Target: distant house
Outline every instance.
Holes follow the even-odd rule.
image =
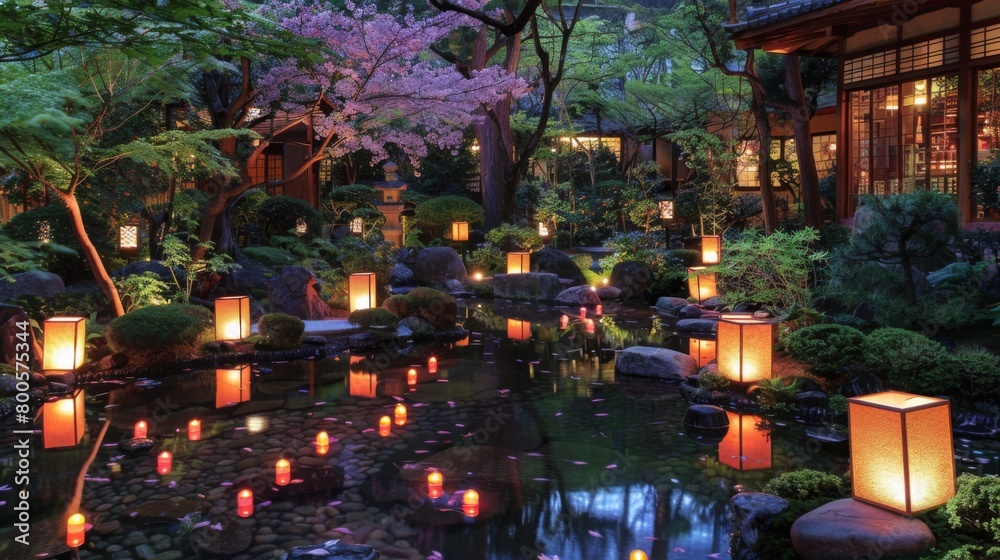
[[[747,9],[745,20],[726,26],[740,49],[755,48],[783,54],[836,57],[839,62],[836,143],[838,194],[837,214],[841,219],[852,216],[863,194],[887,195],[931,188],[955,197],[964,225],[1000,230],[1000,214],[977,206],[970,188],[970,166],[1000,148],[1000,2],[977,0],[954,2],[937,0],[788,0],[771,6],[753,5]]]

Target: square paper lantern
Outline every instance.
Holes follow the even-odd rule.
[[[349,276],[349,303],[351,312],[361,309],[367,309],[376,307],[376,279],[374,273],[356,273]]]
[[[771,377],[774,339],[774,327],[779,321],[768,318],[761,319],[746,315],[722,314],[718,323],[717,334],[717,363],[719,373],[733,381],[743,383],[757,382]]]
[[[64,371],[74,370],[84,364],[84,352],[86,336],[86,320],[81,317],[53,317],[43,322],[44,338],[43,370]]]
[[[857,500],[906,515],[913,515],[941,505],[956,494],[955,465],[949,400],[890,391],[848,399],[848,415],[853,497]]]
[[[135,258],[139,256],[140,252],[140,241],[139,228],[138,224],[133,223],[119,226],[119,244],[120,256],[124,258]]]
[[[250,321],[250,296],[230,296],[217,298],[215,302],[215,320],[216,340],[220,341],[231,340],[241,340],[251,335]]]
[[[250,401],[251,379],[251,368],[248,364],[237,368],[225,369],[216,369],[216,409],[231,405]]]
[[[661,220],[672,220],[674,216],[674,200],[662,200],[658,202],[658,206]]]
[[[507,334],[508,338],[518,341],[523,341],[530,340],[532,335],[530,322],[512,319],[507,319]]]
[[[707,265],[717,264],[720,263],[721,257],[721,237],[717,235],[708,235],[701,238],[701,252],[702,264]]]
[[[717,288],[717,280],[715,272],[705,272],[705,267],[692,267],[688,269],[688,285],[690,295],[701,302],[707,299],[718,295]]]
[[[452,240],[456,242],[463,242],[468,241],[469,229],[469,224],[466,222],[452,222]]]
[[[378,397],[378,386],[379,382],[377,373],[369,373],[362,371],[349,371],[348,382],[349,395],[354,397],[374,399]]]
[[[699,368],[704,366],[716,358],[716,340],[703,340],[692,338],[689,341],[689,355],[697,361]]]
[[[769,429],[758,429],[764,422],[762,417],[726,411],[729,421],[729,429],[726,436],[719,446],[719,462],[740,471],[772,468],[772,449]]]
[[[86,429],[84,403],[84,393],[82,389],[78,389],[69,396],[44,403],[42,408],[43,424],[42,430],[43,436],[43,445],[45,449],[77,446],[82,439]]]
[[[530,272],[530,253],[526,252],[509,252],[507,255],[507,274],[517,274]]]

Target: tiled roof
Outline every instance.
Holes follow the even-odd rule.
[[[732,24],[723,24],[724,28],[732,33],[760,27],[814,11],[822,9],[842,3],[847,0],[787,0],[783,2],[767,6],[748,6],[746,20]]]

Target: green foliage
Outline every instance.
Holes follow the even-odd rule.
[[[775,232],[767,236],[751,232],[734,241],[727,242],[723,252],[722,263],[715,268],[723,300],[731,307],[739,303],[752,302],[767,306],[779,314],[786,313],[795,308],[808,308],[811,302],[811,280],[814,268],[826,259],[825,253],[816,251],[811,247],[820,237],[816,230],[806,228],[792,233]]]
[[[296,264],[301,261],[286,250],[273,247],[262,246],[260,247],[249,247],[241,250],[244,256],[257,262],[272,268],[279,269],[282,267]]]
[[[204,213],[209,198],[208,194],[197,189],[187,189],[174,194],[173,216],[174,230],[181,232],[187,232],[189,237],[196,238],[199,225],[199,221]]]
[[[469,222],[470,228],[483,222],[485,215],[483,208],[472,200],[463,196],[449,195],[429,199],[417,205],[415,209],[414,223],[432,238],[444,238],[450,235],[452,222]]]
[[[349,315],[349,322],[356,324],[363,329],[370,329],[374,327],[386,330],[390,330],[394,335],[399,322],[399,317],[386,309],[382,308],[359,309]]]
[[[44,246],[36,241],[16,241],[0,233],[0,281],[9,280],[11,275],[18,273],[41,268],[46,257],[43,252]]]
[[[975,345],[960,345],[953,357],[953,370],[958,376],[962,395],[975,399],[988,400],[995,402],[1000,400],[1000,358],[981,346]]]
[[[486,240],[502,250],[509,247],[509,250],[516,250],[532,252],[540,249],[543,245],[542,240],[537,231],[533,228],[511,224],[504,224],[487,232],[485,236]]]
[[[798,393],[801,382],[797,377],[786,376],[767,379],[763,379],[751,389],[751,393],[764,411],[778,416],[789,415],[792,411],[793,396]]]
[[[72,280],[81,277],[80,272],[87,270],[87,264],[81,252],[81,246],[72,229],[68,213],[65,207],[57,202],[16,214],[4,226],[4,231],[12,240],[24,242],[19,248],[30,250],[33,246],[43,253],[44,268],[68,280]],[[87,207],[81,207],[85,228],[89,232],[91,241],[100,254],[107,256],[117,252],[110,226],[106,219]],[[44,224],[48,224],[51,243],[40,243],[40,235]],[[37,257],[26,262],[37,262]],[[53,243],[54,247],[44,247]],[[14,249],[5,247],[5,251]]]
[[[842,479],[837,476],[810,469],[804,469],[781,474],[771,479],[763,488],[762,492],[779,496],[788,500],[808,500],[818,498],[830,498],[837,499],[844,495]]]
[[[439,329],[451,329],[455,327],[457,311],[457,303],[453,297],[443,292],[425,287],[418,287],[404,295],[393,295],[383,303],[382,307],[400,318],[413,317],[418,317],[428,322]]]
[[[700,388],[710,391],[725,391],[731,386],[731,380],[717,371],[706,370],[699,375],[698,382]]]
[[[754,550],[758,558],[770,560],[800,560],[793,547],[790,538],[791,525],[801,516],[834,500],[825,497],[801,501],[790,499],[788,509],[774,517],[770,524],[760,532],[757,541],[757,545]]]
[[[68,292],[43,299],[36,296],[24,296],[19,298],[12,303],[23,308],[30,318],[40,321],[56,316],[78,316],[88,317],[96,313],[103,313],[107,305],[104,296],[98,289],[92,292]]]
[[[958,478],[957,494],[945,505],[945,512],[952,528],[990,539],[995,543],[1000,543],[1000,478],[993,476],[979,476],[964,472]]]
[[[294,234],[299,219],[305,220],[307,227],[307,236],[317,236],[322,230],[322,215],[307,202],[298,198],[287,196],[275,196],[268,198],[262,202],[253,218],[253,222],[259,226],[265,238],[269,240],[272,236]]]
[[[830,411],[835,418],[842,418],[846,417],[848,410],[848,406],[847,397],[839,393],[830,396],[827,404]]]
[[[505,271],[506,263],[506,257],[504,252],[490,242],[486,242],[479,245],[471,254],[468,261],[468,268],[473,271],[483,272],[484,276]]]
[[[869,334],[862,347],[862,358],[868,366],[883,376],[889,388],[900,389],[917,394],[934,395],[948,392],[954,385],[956,380],[951,370],[952,360],[941,344],[918,333],[897,328],[887,327],[877,329]]]
[[[300,340],[304,332],[304,322],[297,317],[281,313],[271,313],[263,316],[258,323],[258,347],[275,350],[297,348],[300,344]]]
[[[193,260],[189,245],[172,234],[164,237],[162,244],[164,258],[163,263],[171,272],[175,285],[178,290],[177,297],[186,304],[189,300],[194,286],[200,275],[226,273],[238,267],[228,255],[211,253],[207,259]],[[184,274],[184,284],[182,285],[174,271],[175,268],[182,270]],[[200,245],[210,251],[213,246],[211,242]]]
[[[163,305],[169,302],[169,296],[170,286],[155,273],[151,271],[147,271],[141,274],[135,274],[120,278],[113,279],[126,312],[127,313],[149,305]]]
[[[989,209],[1000,211],[1000,153],[994,151],[988,159],[978,161],[971,171],[971,190],[975,197],[977,204]]]
[[[836,374],[843,367],[855,362],[860,354],[865,337],[861,331],[849,326],[833,324],[823,324],[804,327],[789,334],[784,340],[785,348],[793,358],[812,365],[816,374],[826,376]]]
[[[611,272],[618,263],[631,261],[640,262],[648,266],[652,274],[649,290],[650,295],[654,297],[665,295],[678,296],[686,291],[687,269],[677,256],[677,252],[664,250],[661,245],[662,237],[658,234],[644,234],[636,232],[614,234],[606,243],[606,246],[614,250],[612,254],[600,260],[602,270]]]
[[[685,267],[691,267],[696,266],[700,263],[701,255],[697,250],[681,249],[674,249],[666,252],[665,256],[670,259],[676,259]]]
[[[110,321],[104,336],[113,351],[129,354],[131,361],[143,361],[162,352],[171,352],[179,356],[193,354],[202,340],[210,335],[211,313],[203,307],[180,303],[165,305],[158,305],[143,307]]]
[[[269,197],[265,190],[261,189],[251,189],[233,206],[232,213],[232,227],[236,230],[244,230],[244,229],[257,226],[256,219],[260,214],[262,205]]]
[[[323,196],[321,204],[325,220],[339,225],[348,223],[354,211],[359,208],[369,208],[374,209],[374,205],[381,199],[378,190],[368,185],[353,184],[335,187]]]
[[[958,548],[949,551],[939,558],[942,560],[1000,560],[1000,547],[987,547],[972,545],[963,545]]]

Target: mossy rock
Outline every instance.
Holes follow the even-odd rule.
[[[273,313],[262,316],[258,324],[259,347],[269,349],[289,349],[298,347],[304,331],[304,322],[297,317],[281,313]]]

